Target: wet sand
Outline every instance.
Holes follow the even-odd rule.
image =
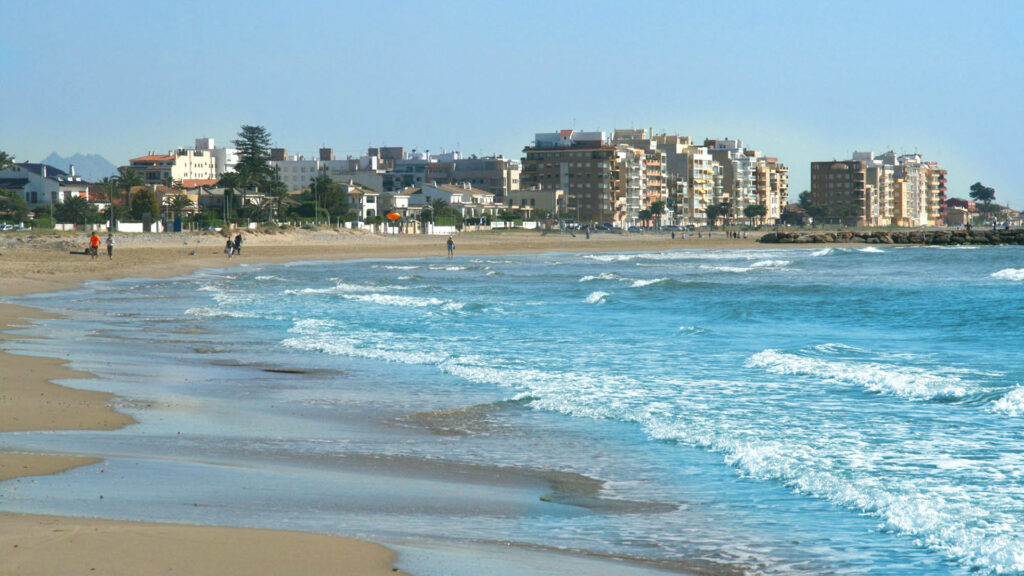
[[[7,514],[0,517],[0,574],[48,574],[95,570],[105,574],[133,574],[171,570],[191,574],[393,574],[394,553],[372,543],[321,535],[237,528],[195,527]],[[72,254],[83,246],[88,235],[0,233],[0,297],[67,289],[87,280],[107,280],[125,277],[174,277],[205,267],[221,267],[247,263],[394,257],[445,257],[444,236],[377,236],[355,232],[299,232],[284,234],[247,234],[241,255],[229,259],[223,252],[224,237],[217,234],[118,235],[113,259]],[[0,433],[33,430],[111,430],[133,424],[133,419],[110,408],[110,395],[54,385],[53,380],[89,377],[66,368],[59,359],[21,356],[0,352]],[[779,248],[754,243],[754,239],[672,237],[667,234],[609,234],[575,235],[519,231],[466,233],[456,237],[456,256],[551,252],[619,252],[695,248]],[[0,453],[0,481],[50,474],[97,462],[93,457]],[[2,332],[39,318],[45,311],[0,303],[0,340],[11,337]],[[556,489],[554,499],[579,499],[599,507],[600,503],[578,487],[567,495]],[[572,484],[588,485],[586,479]]]

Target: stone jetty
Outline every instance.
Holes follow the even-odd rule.
[[[1024,245],[1024,229],[998,230],[976,230],[962,230],[873,231],[803,232],[789,232],[783,231],[766,233],[758,241],[764,243],[806,244],[825,243],[844,243],[930,245]]]

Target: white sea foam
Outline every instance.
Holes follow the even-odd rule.
[[[342,297],[348,300],[364,302],[394,307],[403,307],[422,308],[426,307],[439,308],[446,310],[461,310],[465,304],[461,303],[432,297],[420,297],[375,293],[368,294],[343,294]]]
[[[758,353],[749,358],[745,366],[765,369],[768,373],[807,375],[860,386],[872,392],[884,393],[917,400],[947,398],[963,398],[967,393],[965,382],[954,376],[941,376],[920,368],[873,362],[861,361],[826,360],[769,349]]]
[[[827,256],[834,253],[836,251],[832,248],[825,248],[817,250],[810,253],[810,256],[815,257],[820,257]]]
[[[261,275],[253,277],[255,280],[266,281],[281,281],[284,279],[275,275]]]
[[[381,265],[380,267],[384,269],[391,270],[414,270],[422,268],[418,265]]]
[[[189,316],[203,318],[261,318],[262,316],[254,312],[244,312],[216,306],[204,306],[187,309],[184,315]]]
[[[587,275],[580,278],[578,282],[587,282],[600,280],[607,281],[623,280],[624,278],[618,274],[606,272],[598,275]]]
[[[381,289],[380,287],[340,282],[333,286],[324,288],[307,288],[295,290],[289,289],[284,291],[285,294],[294,295],[327,294],[342,294],[354,292],[363,292],[376,291]]]
[[[696,326],[682,326],[677,330],[681,333],[697,334],[701,334],[707,332],[707,329],[702,327]]]
[[[1015,417],[1024,415],[1024,386],[1018,386],[994,402],[990,408],[990,411],[1003,414],[1008,416]]]
[[[703,270],[708,270],[721,272],[738,273],[746,273],[754,269],[750,267],[731,266],[723,265],[705,265],[703,264],[698,267]]]
[[[595,291],[588,295],[585,301],[592,304],[597,303],[605,303],[607,295],[608,297],[610,293],[599,291]]]
[[[885,253],[885,251],[881,249],[874,247],[868,246],[870,247],[866,247],[857,249],[858,252],[867,253]]]
[[[751,268],[776,268],[788,266],[793,263],[792,261],[786,260],[763,260],[755,262],[751,265]]]
[[[990,277],[994,279],[1017,281],[1024,281],[1024,268],[1007,268],[991,274]]]
[[[649,279],[635,280],[631,285],[631,287],[636,288],[644,287],[665,282],[669,281],[669,278],[658,278],[654,279]]]

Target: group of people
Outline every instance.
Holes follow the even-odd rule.
[[[89,246],[88,251],[92,259],[96,259],[98,255],[98,251],[101,244],[101,239],[97,233],[94,231],[89,240]],[[106,240],[106,244],[108,257],[112,259],[114,240],[112,233],[108,233]]]
[[[235,255],[240,255],[243,239],[240,233],[234,237],[233,241],[230,237],[227,239],[225,247],[225,253],[229,258]]]

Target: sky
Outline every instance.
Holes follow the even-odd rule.
[[[1024,209],[1024,187],[1014,155],[1024,128],[1024,2],[889,1],[825,2],[522,0],[513,2],[179,1],[161,4],[132,1],[2,0],[4,31],[0,39],[0,148],[22,161],[39,161],[50,154],[98,153],[119,166],[135,156],[193,146],[197,137],[213,137],[219,146],[229,145],[244,124],[265,126],[277,147],[308,156],[330,146],[338,157],[362,155],[370,145],[519,158],[538,132],[639,128],[703,138],[734,138],[790,166],[790,200],[809,187],[809,162],[849,158],[854,150],[917,152],[947,168],[950,197],[967,197],[970,185],[979,181],[995,189],[997,202]]]

